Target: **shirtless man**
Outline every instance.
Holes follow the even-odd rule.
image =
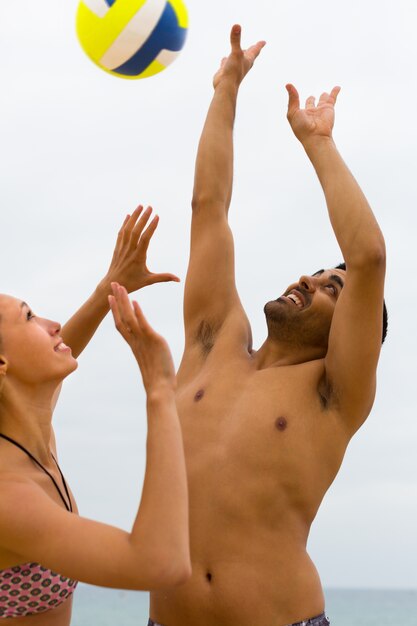
[[[215,91],[198,149],[193,205],[190,261],[185,290],[185,350],[178,374],[177,404],[182,424],[189,481],[192,578],[179,588],[151,594],[151,624],[178,626],[281,626],[297,623],[310,626],[327,626],[320,578],[305,549],[310,528],[324,496],[339,470],[348,442],[367,417],[374,401],[377,365],[383,330],[383,289],[385,269],[384,239],[365,197],[337,151],[332,138],[334,107],[339,89],[322,95],[316,107],[312,97],[301,110],[296,89],[288,84],[289,101],[288,118],[293,131],[302,144],[317,173],[325,195],[332,226],[348,269],[329,269],[295,279],[282,296],[265,304],[268,337],[259,350],[252,349],[251,330],[235,286],[233,239],[227,219],[232,190],[233,128],[237,96],[240,84],[263,47],[263,41],[243,52],[240,45],[240,27],[234,26],[231,35],[232,50],[213,80]]]

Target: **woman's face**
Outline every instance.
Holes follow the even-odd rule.
[[[61,328],[60,324],[35,315],[27,304],[13,297],[5,295],[0,295],[0,332],[1,344],[0,351],[7,364],[7,379],[13,378],[25,384],[33,385],[62,380],[77,367],[77,361],[72,357],[71,349],[63,344],[60,334]]]

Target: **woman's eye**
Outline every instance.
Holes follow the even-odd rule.
[[[31,312],[33,311],[28,310],[27,315],[27,320],[29,320],[35,317],[35,315]]]

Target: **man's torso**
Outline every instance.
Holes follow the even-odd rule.
[[[349,439],[337,411],[317,392],[323,371],[323,360],[257,370],[255,354],[242,343],[242,338],[225,328],[205,355],[195,347],[186,352],[178,377],[177,404],[182,426],[189,483],[191,547],[193,574],[189,582],[173,590],[153,593],[151,599],[151,618],[167,626],[254,626],[258,624],[281,626],[320,614],[325,607],[319,577],[306,551],[309,529],[322,499],[339,468]]]

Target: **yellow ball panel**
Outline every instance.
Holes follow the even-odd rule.
[[[81,2],[77,14],[77,31],[80,42],[85,51],[94,61],[98,62],[110,46],[117,38],[126,27],[128,23],[145,3],[147,0],[120,0],[112,6],[104,17],[100,18],[95,15]]]
[[[182,0],[167,0],[172,7],[176,14],[179,24],[180,28],[188,28],[189,24],[188,13],[186,6]]]
[[[76,20],[76,30],[79,41],[86,54],[95,60],[101,57],[94,58],[94,40],[91,42],[91,34],[96,32],[99,26],[101,19],[82,3],[80,3],[78,9]]]

